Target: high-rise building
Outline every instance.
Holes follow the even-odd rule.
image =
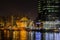
[[[60,6],[59,0],[38,0],[37,3],[38,3],[37,7],[38,11],[38,16],[36,20],[40,20],[44,21],[49,20],[54,20],[59,18],[60,16],[59,15],[60,11],[59,13],[60,9],[59,10]]]

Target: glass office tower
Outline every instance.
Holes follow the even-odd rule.
[[[60,16],[59,15],[60,11],[59,13],[60,9],[59,10],[60,6],[59,0],[39,0],[37,1],[38,5],[37,7],[38,11],[38,16],[36,20],[40,20],[44,21],[49,20],[47,21],[51,20],[54,20],[59,19]]]
[[[38,6],[37,4],[38,14],[38,18],[37,16],[36,21],[40,20],[43,21],[53,21],[60,20],[60,15],[59,17],[60,13],[60,1],[58,0],[38,0],[37,2]],[[40,33],[45,36],[43,38],[43,39],[48,40],[59,40],[60,34],[59,36],[60,32],[59,33],[53,32],[51,33],[46,31],[45,33]],[[48,25],[47,24],[47,26],[48,26]],[[42,36],[41,35],[41,37],[42,37]]]

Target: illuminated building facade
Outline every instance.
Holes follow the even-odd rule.
[[[49,23],[53,21],[55,22],[56,20],[60,20],[60,16],[59,15],[60,15],[60,1],[59,0],[39,0],[37,2],[38,5],[37,5],[37,10],[38,10],[38,17],[36,18],[36,20],[38,22],[40,21],[41,22],[41,21],[45,21],[46,22],[46,21],[51,21]],[[41,40],[59,40],[59,37],[57,37],[60,33],[52,32],[52,31],[54,31],[54,30],[51,30],[52,28],[51,29],[49,28],[49,25],[52,27],[55,27],[56,24],[53,23],[51,25],[47,23],[47,25],[46,24],[45,25],[43,24],[43,28],[45,26],[45,28],[47,28],[48,27],[50,30],[51,32],[46,32],[45,30],[44,32],[42,33]],[[53,28],[54,29],[54,28]],[[47,30],[47,29],[46,29]],[[44,32],[45,32],[45,33]],[[51,33],[52,32],[52,33]]]
[[[29,19],[26,17],[25,17],[21,18],[21,19],[16,21],[17,27],[27,27]]]
[[[51,20],[49,21],[53,20],[58,19],[58,21],[60,16],[59,15],[60,11],[59,13],[60,8],[59,10],[60,6],[59,0],[39,0],[37,1],[38,3],[38,7],[37,5],[38,11],[38,16],[36,20],[48,21]]]
[[[14,35],[16,37],[20,36],[20,40],[27,40],[27,31],[23,28],[26,28],[28,24],[29,19],[26,17],[25,17],[21,18],[21,19],[16,21],[17,27],[22,31],[19,31],[20,33],[21,34],[16,36]],[[15,32],[16,35],[18,32]]]

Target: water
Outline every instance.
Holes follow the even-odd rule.
[[[33,31],[29,31],[29,32],[24,30],[22,31],[18,31],[6,30],[0,30],[0,40],[39,40],[43,39],[41,37],[42,33],[41,32]],[[51,32],[45,32],[44,34],[45,36],[43,38],[45,40],[60,40],[60,33],[54,33],[56,32],[49,33]]]
[[[20,40],[27,40],[27,33],[24,29],[23,31],[20,31]]]
[[[29,40],[34,40],[34,32],[32,31],[30,31],[28,35],[29,39],[28,37]]]
[[[45,36],[45,40],[60,40],[60,33],[47,33],[46,31]]]
[[[54,40],[54,38],[53,33],[45,33],[46,37],[45,35],[45,40]]]
[[[41,33],[39,32],[35,32],[35,40],[41,40]]]

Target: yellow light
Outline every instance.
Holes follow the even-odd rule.
[[[14,31],[13,34],[13,40],[15,40],[19,39],[19,35],[20,36],[18,31]]]
[[[20,31],[20,40],[27,40],[27,33],[24,29],[23,31]]]
[[[21,18],[21,19],[16,21],[17,26],[20,27],[27,27],[28,21],[29,20],[25,17]]]

